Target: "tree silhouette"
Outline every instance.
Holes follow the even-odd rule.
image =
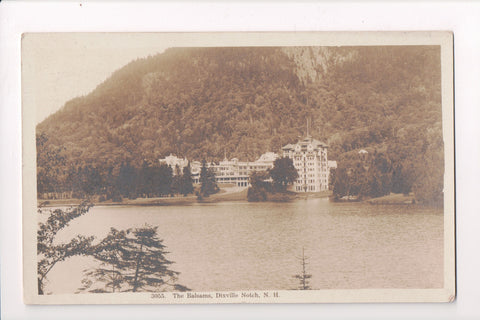
[[[64,153],[65,148],[61,147],[57,147],[49,144],[49,138],[44,132],[36,136],[36,148],[37,170],[37,191],[39,195],[49,192],[56,192],[60,190],[64,181],[65,176],[62,171],[64,168],[66,161]]]
[[[181,193],[182,176],[181,171],[181,170],[178,164],[176,166],[175,165],[174,174],[172,178],[171,189],[171,193],[173,194],[177,194]]]
[[[313,275],[307,273],[306,270],[306,265],[309,264],[305,261],[309,258],[305,257],[304,250],[304,248],[302,248],[302,255],[301,259],[302,263],[302,270],[300,274],[294,275],[294,278],[298,279],[300,283],[298,289],[303,290],[310,290],[311,288],[309,284],[309,280],[312,276]]]
[[[272,192],[271,183],[266,181],[269,177],[268,172],[261,172],[253,171],[250,175],[249,180],[251,185],[248,189],[247,194],[247,200],[251,202],[263,201],[267,201],[267,193]]]
[[[212,194],[216,193],[219,191],[219,187],[218,187],[216,182],[215,175],[211,168],[207,168],[205,160],[203,160],[200,175],[200,184],[201,182],[200,195],[203,197],[207,197]]]
[[[157,227],[145,225],[144,227],[119,231],[113,227],[107,236],[95,247],[93,256],[101,262],[100,267],[85,271],[85,277],[82,281],[83,285],[78,292],[112,292],[165,291],[169,288],[176,291],[189,291],[187,287],[176,283],[179,273],[170,269],[169,266],[173,263],[166,258],[166,248],[158,237]]]
[[[273,181],[275,187],[280,190],[286,190],[287,185],[292,184],[298,177],[298,173],[293,164],[293,160],[289,158],[285,157],[283,158],[279,158],[274,161],[274,167],[270,171],[270,175]]]
[[[193,181],[191,173],[190,164],[189,164],[183,168],[183,172],[181,180],[180,191],[180,193],[184,195],[185,196],[189,194],[193,193],[194,189],[193,185]]]
[[[79,235],[71,240],[67,243],[55,244],[54,241],[58,232],[68,226],[70,221],[88,212],[92,205],[85,201],[78,206],[65,209],[56,209],[51,212],[45,223],[40,223],[37,233],[37,245],[38,263],[37,267],[38,283],[38,294],[44,294],[44,288],[46,279],[48,274],[57,263],[65,260],[66,258],[77,255],[87,255],[90,251],[90,247],[93,237],[86,237]],[[39,208],[38,213],[43,213],[44,208]]]
[[[82,281],[83,287],[79,289],[79,292],[86,291],[98,293],[120,291],[125,281],[122,272],[121,247],[126,238],[126,231],[117,231],[116,229],[112,228],[109,234],[97,245],[95,247],[93,254],[94,257],[101,262],[99,267],[85,272],[85,277]],[[91,288],[94,283],[92,279],[105,284],[103,288],[102,287],[91,289]]]

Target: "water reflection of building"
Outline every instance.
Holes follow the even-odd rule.
[[[298,173],[298,178],[294,183],[293,190],[296,192],[318,192],[328,190],[329,166],[327,155],[327,151],[328,145],[307,135],[303,140],[299,140],[296,144],[288,144],[283,147],[283,156],[291,158]]]

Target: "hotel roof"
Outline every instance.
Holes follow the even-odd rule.
[[[303,148],[302,149],[307,147],[310,143],[315,148],[321,147],[323,148],[327,148],[328,146],[327,144],[323,142],[312,138],[308,136],[300,140],[295,144],[288,144],[281,148],[284,150],[296,149],[294,148],[298,145],[299,145]]]

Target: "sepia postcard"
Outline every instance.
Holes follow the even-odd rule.
[[[455,211],[453,85],[453,33],[434,31],[422,32],[150,33],[26,33],[22,35],[23,235],[24,303],[29,304],[200,304],[239,303],[452,302],[455,298]]]

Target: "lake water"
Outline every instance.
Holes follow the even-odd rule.
[[[73,221],[68,228],[59,233],[58,241],[67,240],[77,234],[93,235],[100,239],[104,237],[112,227],[123,229],[142,226],[146,224],[158,226],[158,232],[169,252],[167,258],[175,262],[170,269],[181,272],[178,283],[197,291],[215,291],[269,289],[296,289],[300,283],[293,276],[302,270],[301,259],[303,247],[307,258],[306,272],[312,275],[310,284],[313,289],[402,288],[443,288],[443,210],[402,206],[377,206],[355,203],[333,203],[326,199],[309,199],[283,203],[225,202],[184,206],[133,207],[129,206],[94,207],[85,215]],[[48,277],[47,291],[57,294],[74,292],[81,286],[82,270],[94,264],[93,258],[74,257],[54,266]]]

